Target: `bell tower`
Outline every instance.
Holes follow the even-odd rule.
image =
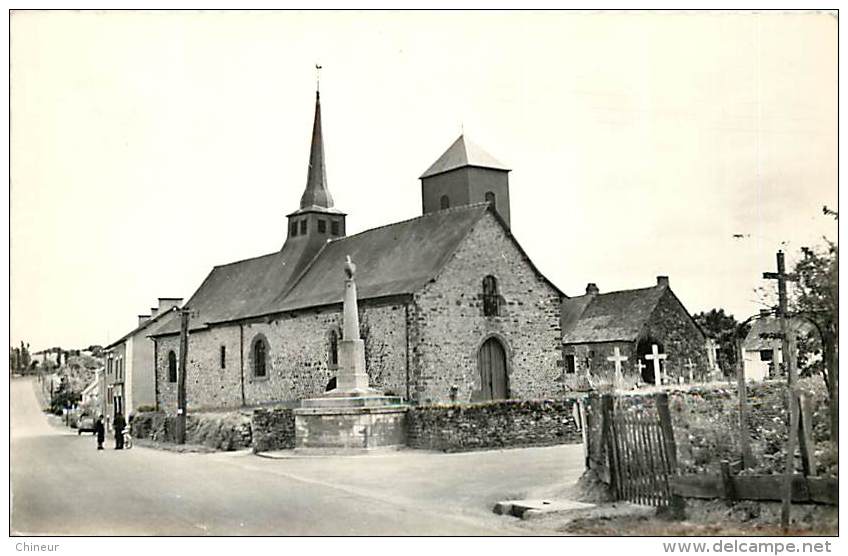
[[[510,212],[508,174],[511,170],[462,135],[461,135],[420,178],[422,191],[422,206],[424,214],[457,206],[489,202],[509,227],[510,223]]]

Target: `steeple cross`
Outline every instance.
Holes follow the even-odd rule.
[[[616,346],[614,349],[614,355],[606,358],[607,360],[614,363],[615,367],[615,383],[617,388],[620,388],[622,381],[622,363],[628,360],[628,357],[622,356],[620,352],[620,348]]]
[[[666,360],[667,358],[667,354],[660,354],[657,344],[652,344],[652,353],[644,356],[646,360],[653,361],[654,381],[655,385],[661,385],[662,383],[661,361]]]
[[[316,63],[315,65],[316,75],[316,91],[319,92],[320,90],[320,70],[322,69],[322,65],[320,65]]]

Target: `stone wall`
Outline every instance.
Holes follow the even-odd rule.
[[[670,409],[680,471],[684,473],[719,473],[721,460],[735,461],[742,458],[739,440],[739,407],[736,387],[729,385],[695,385],[684,389],[667,388]],[[786,384],[782,380],[748,384],[749,416],[749,431],[753,456],[757,464],[753,471],[757,473],[782,473],[785,462],[784,444],[786,440],[787,409],[785,396]],[[811,396],[813,403],[813,439],[816,447],[819,474],[835,473],[835,463],[829,449],[826,392],[820,378],[801,380],[801,388]],[[591,396],[587,401],[587,446],[590,459],[601,462],[604,458],[601,440],[600,396]],[[617,397],[617,409],[627,411],[647,411],[654,415],[656,393],[634,393]]]
[[[254,452],[271,451],[285,449],[293,449],[295,445],[295,418],[292,408],[258,408],[253,411],[251,423]]]
[[[696,380],[705,380],[709,372],[706,348],[706,338],[690,317],[685,308],[669,288],[667,289],[648,321],[646,328],[646,334],[656,338],[663,343],[664,352],[668,354],[668,358],[665,362],[666,374],[672,382],[678,382],[678,377],[688,378],[688,369],[684,366],[690,358],[697,366],[692,373]]]
[[[186,443],[205,446],[211,449],[229,451],[251,447],[252,441],[250,411],[237,411],[224,413],[206,413],[188,414],[186,420]],[[176,416],[160,412],[143,412],[135,415],[132,420],[131,433],[134,438],[153,440],[159,442],[176,443]]]
[[[190,333],[187,366],[187,402],[189,410],[231,408],[297,400],[321,395],[336,372],[329,364],[330,330],[339,331],[341,326],[340,306],[308,311],[240,324],[218,326]],[[393,303],[364,303],[360,305],[361,330],[365,341],[366,365],[372,386],[406,397],[406,370],[407,350],[405,305],[398,301]],[[168,381],[168,352],[172,350],[179,358],[179,336],[159,337],[156,353],[159,410],[174,414],[176,407],[176,383]],[[268,345],[266,377],[256,377],[253,368],[252,347],[257,337],[262,337]],[[222,345],[226,351],[225,367],[221,368],[220,353]]]
[[[410,371],[416,387],[412,398],[420,403],[450,402],[452,386],[456,388],[456,401],[476,401],[481,389],[477,358],[480,347],[489,337],[497,337],[505,347],[510,398],[539,399],[559,396],[563,393],[561,358],[560,300],[558,292],[536,273],[492,214],[488,213],[480,219],[437,278],[414,296],[410,334],[412,367]],[[488,274],[496,277],[501,298],[499,316],[483,316],[482,281]]]
[[[511,400],[471,404],[437,405],[411,407],[406,415],[408,447],[452,452],[479,449],[527,446],[541,446],[582,442],[582,434],[575,416],[575,399],[531,400],[523,401]]]

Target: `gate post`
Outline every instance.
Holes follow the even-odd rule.
[[[670,413],[668,397],[667,393],[663,392],[656,395],[656,404],[657,410],[666,458],[669,466],[668,473],[669,476],[675,476],[678,471],[678,467],[676,447]],[[667,511],[669,516],[673,519],[685,519],[685,499],[681,496],[673,492],[673,484],[669,481],[669,489],[670,503]]]
[[[603,440],[602,444],[606,453],[606,459],[610,480],[610,489],[616,497],[616,499],[620,499],[620,494],[617,474],[618,472],[618,459],[615,451],[614,426],[613,422],[614,408],[612,395],[608,394],[603,394],[601,398],[602,416],[602,430]]]

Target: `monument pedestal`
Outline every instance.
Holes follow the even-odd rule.
[[[380,449],[396,449],[406,445],[405,418],[407,408],[398,397],[375,395],[345,395],[341,392],[329,392],[328,397],[303,400],[302,407],[294,410],[296,435],[296,453],[343,454],[366,453]]]

